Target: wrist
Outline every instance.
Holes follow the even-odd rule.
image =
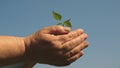
[[[32,66],[36,64],[35,58],[34,60],[33,57],[34,56],[32,50],[31,50],[33,42],[33,38],[31,34],[30,36],[28,36],[24,38],[25,50],[26,52],[25,53],[27,58],[26,63],[26,65],[31,66],[32,64]]]
[[[25,52],[25,54],[28,61],[30,58],[30,42],[29,37],[24,37],[23,41],[24,40]]]
[[[23,52],[22,53],[21,61],[19,62],[23,63],[27,61],[28,57],[27,53],[28,54],[27,48],[28,49],[25,44],[24,38],[25,39],[24,37],[18,37],[18,38],[21,42],[22,43],[18,45],[23,46],[21,48]]]

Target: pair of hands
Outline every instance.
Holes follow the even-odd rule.
[[[87,34],[85,34],[83,29],[79,29],[72,31],[70,31],[70,28],[68,28],[60,26],[49,26],[51,27],[46,27],[29,36],[28,35],[25,39],[25,43],[28,51],[27,50],[27,54],[28,56],[30,61],[35,62],[32,64],[39,63],[48,64],[56,66],[65,66],[70,64],[79,58],[83,55],[83,49],[87,47],[89,42],[85,41],[87,37]]]

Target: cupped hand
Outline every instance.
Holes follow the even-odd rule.
[[[87,47],[89,42],[85,41],[87,37],[87,34],[85,34],[83,29],[77,29],[73,31],[70,31],[70,28],[68,28],[60,26],[50,26],[48,27],[42,28],[42,29],[25,38],[25,43],[28,51],[27,52],[29,59],[29,60],[34,61],[36,62],[34,63],[39,63],[48,64],[56,66],[65,66],[70,64],[79,58],[83,55],[83,49]]]

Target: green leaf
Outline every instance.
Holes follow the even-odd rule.
[[[62,17],[61,14],[57,13],[58,12],[53,11],[52,14],[55,20],[59,20],[60,21]]]
[[[64,26],[72,28],[72,26],[69,18],[68,21],[67,19],[64,23],[63,22]]]

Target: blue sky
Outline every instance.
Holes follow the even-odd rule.
[[[51,14],[51,13],[53,10],[62,14],[64,20],[71,18],[71,21],[73,25],[73,30],[79,28],[83,28],[88,35],[89,36],[88,40],[90,44],[90,46],[86,49],[84,50],[85,54],[85,55],[69,66],[65,67],[59,67],[62,68],[120,68],[120,35],[120,10],[120,0],[0,0],[0,35],[5,35],[22,36],[26,36],[40,29],[41,28],[52,25],[54,25],[57,23],[53,18]],[[36,68],[60,68],[48,65],[41,64],[37,64],[33,67]]]

